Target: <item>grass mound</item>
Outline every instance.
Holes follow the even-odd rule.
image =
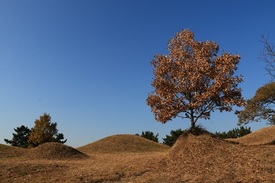
[[[168,175],[173,175],[174,179],[169,178],[169,182],[226,182],[231,179],[233,180],[230,174],[230,178],[227,178],[222,171],[226,168],[226,161],[224,158],[227,156],[232,156],[232,153],[236,147],[236,145],[225,141],[214,138],[207,134],[198,135],[194,135],[190,133],[186,133],[179,137],[176,142],[170,150],[168,154],[166,167],[170,167],[165,170]],[[228,174],[231,173],[234,178],[234,172],[228,172]]]
[[[69,146],[65,145],[61,143],[54,142],[50,142],[41,145],[35,148],[29,150],[30,152],[27,156],[33,159],[48,159],[53,160],[68,159],[72,159],[85,158],[89,156]]]
[[[208,182],[223,182],[222,178],[217,178],[220,174],[224,167],[224,154],[230,155],[230,149],[235,147],[231,144],[226,144],[222,141],[214,138],[209,135],[204,135],[196,136],[192,134],[181,136],[179,138],[169,152],[168,159],[168,166],[175,177],[180,177],[180,173],[185,172],[185,176],[181,177],[181,181],[192,182],[201,182],[206,178],[202,176],[208,175],[207,180],[212,180]],[[180,180],[175,180],[176,182]]]
[[[184,131],[185,132],[181,135],[184,136],[188,136],[190,134],[197,136],[202,135],[211,135],[211,133],[206,130],[206,129],[199,125],[200,126],[196,126],[192,128],[190,128]]]
[[[239,144],[230,143],[224,140],[221,140],[214,138],[209,135],[204,135],[196,136],[189,134],[190,135],[180,137],[169,152],[168,159],[168,163],[167,167],[169,167],[168,174],[170,173],[179,178],[175,181],[183,180],[189,182],[203,182],[207,180],[210,182],[261,182],[262,180],[269,181],[274,180],[275,168],[274,164],[275,156],[270,154],[274,154],[274,149],[270,146],[264,146],[260,147],[256,146],[246,146]],[[181,175],[184,171],[185,175]]]
[[[192,159],[199,157],[209,156],[214,153],[225,153],[227,150],[235,147],[234,145],[226,142],[222,140],[217,139],[205,134],[203,135],[196,136],[192,134],[187,134],[189,135],[184,135],[179,137],[179,138],[169,152],[169,154],[172,159],[176,158],[180,158],[182,157]]]
[[[252,146],[230,143],[226,141],[213,138],[208,135],[195,136],[189,133],[188,135],[180,137],[172,148],[165,147],[165,151],[138,153],[129,153],[127,151],[118,153],[94,153],[93,158],[89,158],[79,161],[79,159],[65,159],[65,161],[59,161],[35,158],[31,159],[26,158],[26,156],[6,159],[0,157],[0,182],[98,182],[212,182],[275,182],[275,148],[271,145],[264,145]],[[113,143],[114,139],[122,138],[124,142],[133,142],[136,136],[126,135],[116,135],[102,139],[97,143],[98,152],[102,150],[99,142],[109,144],[109,152],[114,144],[122,146],[121,142]],[[28,150],[26,154],[34,154],[35,151],[39,157],[38,148],[43,153],[53,149],[52,144],[44,144],[39,147]],[[57,153],[52,153],[51,157],[53,156],[58,157]],[[62,149],[57,150],[62,152],[63,144],[56,144],[61,145]],[[145,139],[139,139],[139,143]],[[144,142],[144,146],[149,145]]]
[[[10,158],[19,157],[26,153],[27,149],[22,148],[13,146],[6,145],[0,144],[0,158]]]
[[[258,130],[254,132],[239,138],[235,139],[227,139],[225,140],[241,143],[239,144],[250,145],[256,145],[273,144],[274,146],[275,138],[275,126],[268,126],[270,127],[263,128]]]
[[[159,152],[168,150],[169,148],[168,146],[157,143],[139,136],[133,135],[127,135],[122,134],[120,135],[115,135],[107,137],[97,141],[78,148],[77,149],[85,153],[95,153],[93,152],[100,153],[112,153],[125,152],[123,153],[132,152]]]

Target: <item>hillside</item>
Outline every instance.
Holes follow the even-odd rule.
[[[66,159],[74,159],[85,158],[89,157],[89,156],[69,146],[59,143],[54,142],[50,142],[41,145],[37,147],[30,149],[23,148],[12,146],[0,144],[0,157],[1,159],[10,158],[16,158],[33,159],[31,160],[38,159],[61,160]]]
[[[188,135],[184,137],[180,137],[172,148],[168,147],[140,137],[132,135],[113,135],[76,149],[63,144],[53,143],[47,143],[33,149],[23,149],[4,145],[0,145],[0,183],[19,182],[81,182],[131,182],[135,183],[144,182],[210,182],[271,182],[275,182],[275,150],[274,145],[246,145],[228,142],[224,140],[220,140],[207,135],[196,136],[192,135]],[[91,155],[88,156],[80,152],[81,151]]]
[[[167,167],[170,167],[166,171],[174,175],[175,179],[168,180],[174,182],[185,180],[187,182],[203,182],[207,180],[206,182],[261,182],[264,180],[270,182],[274,181],[275,165],[275,150],[273,146],[246,146],[239,144],[228,143],[227,141],[219,140],[207,135],[196,136],[188,135],[189,136],[180,138],[169,152],[169,157],[167,163]]]
[[[256,145],[269,144],[274,143],[275,139],[275,125],[267,127],[258,130],[254,132],[239,138],[235,139],[227,139],[225,140],[241,143],[239,144],[250,145]]]
[[[104,138],[94,142],[78,148],[76,148],[80,151],[88,154],[91,153],[105,153],[132,152],[158,152],[165,151],[169,149],[169,147],[152,141],[135,135],[121,134],[119,135],[115,135]]]
[[[18,147],[15,147],[13,146],[0,144],[0,158],[10,158],[19,157],[23,155],[27,152],[27,149],[22,148]]]
[[[87,158],[88,156],[81,152],[69,146],[65,145],[61,143],[53,142],[48,142],[50,143],[46,143],[32,149],[27,150],[29,151],[27,155],[28,158],[37,159],[46,159],[53,160],[72,159]]]

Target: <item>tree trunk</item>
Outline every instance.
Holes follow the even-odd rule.
[[[191,121],[191,129],[194,129],[195,127],[195,123],[196,123],[194,118],[193,111],[191,111],[190,119]]]

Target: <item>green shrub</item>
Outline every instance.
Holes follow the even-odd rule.
[[[232,130],[230,130],[226,132],[215,132],[213,135],[214,137],[222,139],[231,138],[238,138],[248,134],[252,132],[250,127],[245,127],[241,126],[240,128],[235,128]]]
[[[144,138],[157,142],[159,142],[158,139],[158,135],[159,135],[157,132],[156,136],[153,132],[149,131],[145,131],[145,133],[143,130],[141,135],[137,134],[135,135],[140,136]]]

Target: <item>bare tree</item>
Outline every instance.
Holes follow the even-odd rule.
[[[264,47],[263,51],[261,52],[260,59],[266,63],[266,67],[265,68],[268,73],[272,77],[273,81],[275,77],[275,50],[274,46],[271,46],[268,40],[268,36],[262,35],[260,41],[263,43]]]

